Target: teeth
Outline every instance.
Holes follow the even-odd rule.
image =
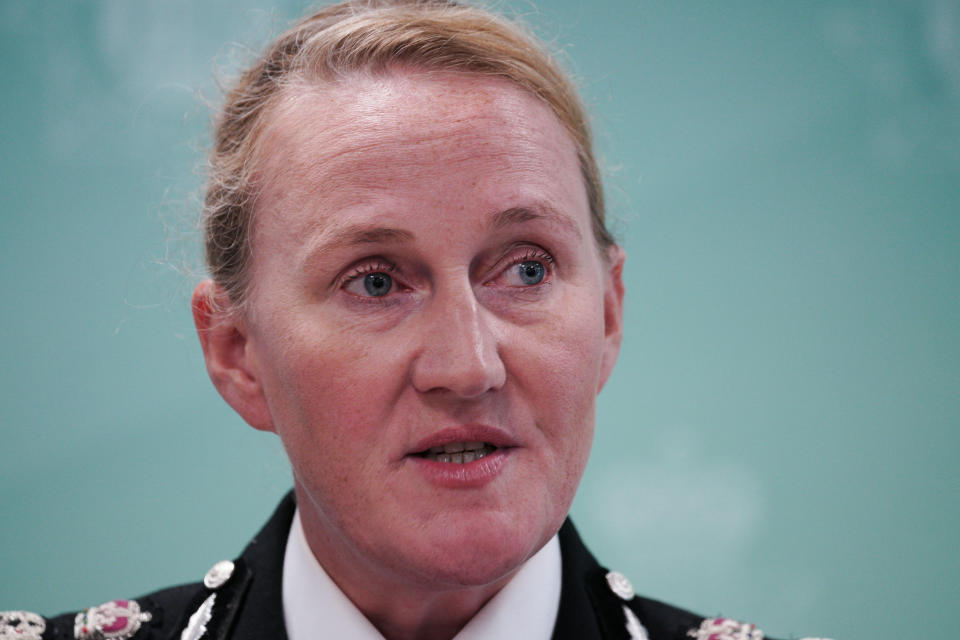
[[[465,451],[476,451],[484,448],[484,442],[452,442],[439,446],[433,447],[430,449],[431,453],[457,453]]]
[[[423,457],[440,462],[453,463],[459,464],[471,462],[487,456],[497,448],[484,442],[455,442],[433,447],[427,452],[422,453]]]

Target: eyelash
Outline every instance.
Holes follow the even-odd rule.
[[[339,284],[339,289],[346,289],[353,282],[371,273],[383,273],[396,274],[399,270],[396,265],[381,258],[376,258],[368,262],[356,266],[350,269],[342,278]],[[370,300],[382,301],[383,300],[371,297]],[[363,296],[357,296],[358,298],[368,300]]]
[[[528,248],[526,252],[521,257],[511,260],[508,266],[511,266],[529,261],[539,261],[551,266],[554,264],[554,259],[550,254],[543,250],[538,248]]]
[[[380,258],[374,260],[357,266],[351,269],[343,278],[341,286],[345,286],[351,282],[370,273],[384,272],[385,273],[397,273],[397,266]]]

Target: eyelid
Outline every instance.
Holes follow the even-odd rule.
[[[506,259],[506,267],[528,261],[540,261],[545,263],[549,266],[553,265],[555,261],[554,257],[544,249],[535,245],[522,244],[514,248],[521,249],[520,253],[509,252]]]
[[[528,249],[523,256],[516,259],[516,263],[535,260],[538,261],[542,261],[550,265],[554,263],[555,260],[551,254],[539,247],[528,247]]]

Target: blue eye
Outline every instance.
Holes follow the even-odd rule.
[[[370,295],[376,297],[380,297],[386,295],[392,289],[393,281],[390,275],[381,272],[367,273],[363,278],[363,283],[365,291]]]
[[[545,266],[540,261],[525,261],[517,265],[517,269],[520,281],[526,285],[536,285],[543,281],[546,274]]]

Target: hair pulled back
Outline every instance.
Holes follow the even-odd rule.
[[[254,160],[258,141],[283,88],[299,82],[333,82],[350,74],[383,72],[396,65],[435,71],[452,71],[500,77],[516,84],[545,101],[573,139],[586,188],[594,235],[599,248],[604,250],[615,242],[606,227],[602,186],[594,154],[586,114],[572,82],[539,41],[515,25],[487,11],[446,0],[353,0],[322,9],[307,17],[276,39],[234,84],[216,118],[202,222],[207,265],[213,281],[225,290],[233,306],[242,306],[246,298],[251,247],[250,239],[256,193]]]

